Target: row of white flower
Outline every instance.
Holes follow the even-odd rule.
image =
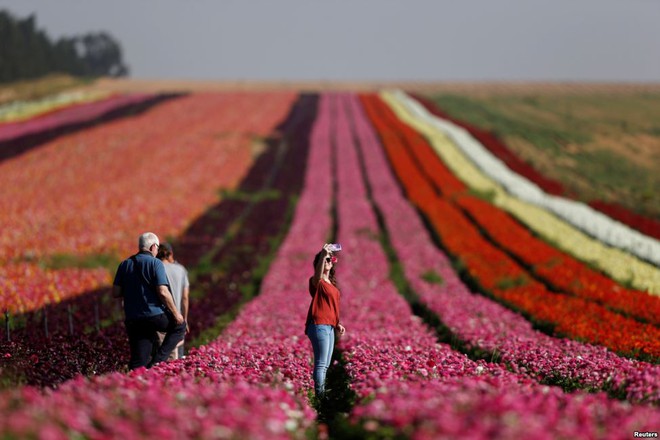
[[[454,173],[469,187],[492,195],[494,204],[507,211],[546,240],[578,258],[601,269],[617,281],[631,284],[634,288],[660,295],[660,244],[655,240],[645,236],[579,203],[546,194],[538,187],[510,170],[462,128],[431,115],[424,107],[401,91],[383,92],[382,97],[402,120],[424,135],[437,153]],[[627,247],[621,246],[612,247],[613,237],[619,237],[616,242],[627,243]],[[571,222],[559,212],[571,213],[566,217],[579,219]],[[587,209],[570,208],[581,205]],[[610,237],[609,242],[602,237]],[[653,261],[653,265],[643,260]],[[610,225],[608,232],[603,232]],[[557,206],[564,207],[560,211]]]

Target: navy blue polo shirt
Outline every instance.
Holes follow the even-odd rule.
[[[157,286],[166,285],[169,289],[169,284],[163,263],[147,251],[142,251],[120,263],[113,284],[121,287],[124,301],[124,309],[127,320],[145,318],[159,315],[165,312],[165,306],[157,295]]]

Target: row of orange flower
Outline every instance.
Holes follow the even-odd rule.
[[[78,270],[75,276],[59,277],[52,271],[27,262],[62,254],[83,256],[101,253],[121,258],[135,251],[139,233],[149,230],[164,238],[177,236],[211,205],[219,201],[218,189],[234,187],[248,170],[254,158],[256,141],[265,136],[284,118],[295,97],[294,93],[251,94],[247,92],[188,96],[166,102],[138,116],[117,120],[57,139],[12,159],[0,163],[0,185],[5,189],[0,195],[0,274],[0,308],[16,311],[23,311],[93,289],[109,280],[109,275],[103,272]],[[71,279],[69,283],[53,282],[55,278]]]
[[[393,112],[376,96],[366,96],[363,101],[375,126],[379,132],[390,161],[410,199],[426,216],[449,252],[462,263],[469,274],[488,293],[522,311],[537,322],[552,326],[557,334],[606,346],[614,351],[636,356],[656,358],[660,355],[660,330],[653,325],[642,323],[611,311],[596,302],[573,296],[551,292],[505,252],[495,246],[481,235],[478,229],[464,214],[455,200],[469,200],[474,197],[460,193],[464,188],[446,168],[418,133],[397,119]],[[440,195],[432,185],[432,181],[440,188]],[[520,236],[516,239],[524,243],[526,237]],[[610,292],[614,296],[619,292]]]
[[[594,300],[622,313],[657,325],[660,324],[660,297],[650,295],[644,292],[628,289],[534,236],[526,229],[501,210],[482,200],[471,197],[460,197],[455,200],[480,227],[484,229],[490,238],[521,261],[539,278],[560,290],[581,297]]]

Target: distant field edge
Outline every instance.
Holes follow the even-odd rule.
[[[632,91],[649,92],[660,92],[660,82],[646,83],[622,82],[618,83],[604,82],[523,82],[501,81],[473,82],[449,81],[403,81],[359,80],[351,81],[321,80],[307,81],[271,80],[267,81],[249,80],[198,80],[176,79],[153,79],[101,78],[88,87],[115,92],[127,92],[138,91],[147,92],[180,91],[198,92],[211,91],[223,91],[306,90],[322,91],[329,90],[366,91],[396,88],[419,92],[457,92],[470,94],[523,93],[592,93],[596,92],[611,93],[628,93]]]

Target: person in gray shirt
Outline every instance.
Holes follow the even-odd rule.
[[[187,323],[189,306],[189,282],[187,270],[184,266],[175,261],[173,249],[170,243],[164,242],[161,243],[158,251],[157,258],[163,262],[174,302],[177,309],[183,316],[186,323],[186,333],[189,333],[189,327]],[[184,340],[181,340],[171,354],[169,359],[172,360],[183,357],[184,353]],[[160,334],[159,337],[165,336]]]

